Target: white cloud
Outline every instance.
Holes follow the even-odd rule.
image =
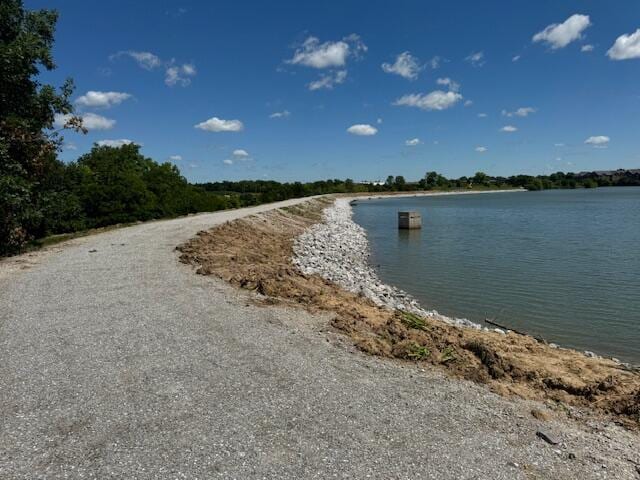
[[[584,144],[585,143],[597,148],[606,148],[610,142],[610,138],[608,136],[600,135],[598,136],[591,136],[585,140]]]
[[[381,118],[377,118],[376,122],[377,124],[381,124],[383,123],[383,119]]]
[[[163,63],[159,57],[154,54],[150,52],[136,51],[128,50],[130,51],[121,51],[117,53],[110,56],[110,60],[123,56],[128,56],[134,59],[140,67],[149,70],[162,66]]]
[[[586,44],[581,47],[581,52],[591,52],[594,50],[594,46],[590,44]]]
[[[511,112],[504,110],[502,110],[502,115],[509,117],[517,116],[520,117],[526,117],[531,114],[536,112],[537,110],[535,108],[531,107],[521,107],[515,110],[516,111]]]
[[[96,142],[98,146],[103,146],[115,148],[118,148],[124,145],[135,143],[131,140],[127,139],[104,139],[106,140],[101,140]]]
[[[291,115],[289,111],[285,110],[284,110],[280,112],[275,112],[269,115],[269,118],[275,119],[280,118],[286,118],[290,116]]]
[[[63,148],[66,150],[72,150],[74,151],[78,149],[76,145],[74,143],[68,142],[70,143],[65,143]]]
[[[622,60],[640,58],[640,28],[632,34],[624,34],[618,37],[612,47],[607,52],[608,57],[613,60]]]
[[[387,73],[399,75],[407,79],[414,80],[418,78],[418,74],[423,67],[419,63],[418,59],[410,54],[410,52],[406,51],[399,54],[393,64],[387,63],[383,63],[381,66],[382,70]]]
[[[432,59],[427,62],[427,65],[432,69],[437,69],[439,68],[442,61],[441,57],[437,56],[434,56]]]
[[[434,110],[439,111],[447,109],[453,106],[463,98],[461,94],[451,91],[445,92],[438,89],[427,94],[411,94],[405,95],[396,100],[392,105],[401,106],[405,106],[416,107],[425,110]]]
[[[550,24],[543,30],[535,34],[532,39],[533,42],[543,42],[548,44],[553,50],[563,48],[572,42],[582,37],[582,32],[591,25],[590,20],[588,15],[574,14],[560,24]]]
[[[460,85],[456,82],[447,77],[443,78],[438,78],[435,82],[439,85],[447,86],[450,90],[455,92],[459,91]]]
[[[479,113],[476,115],[480,118],[486,118],[487,116],[487,114],[485,113]]]
[[[116,121],[94,113],[86,113],[81,116],[83,126],[89,130],[107,130],[115,127]],[[72,116],[71,114],[56,114],[54,118],[54,125],[59,128],[64,128],[67,123]]]
[[[116,59],[122,56],[128,56],[134,59],[140,67],[148,70],[152,70],[160,67],[164,67],[165,73],[165,84],[169,86],[179,85],[185,87],[191,83],[191,77],[195,76],[197,72],[195,65],[188,62],[178,66],[173,58],[169,61],[164,61],[156,55],[150,52],[130,51],[121,51],[110,56],[110,60]]]
[[[563,143],[555,143],[554,146],[557,147],[563,147],[566,145]]]
[[[323,74],[319,79],[308,84],[308,89],[312,91],[323,89],[332,89],[337,84],[342,84],[346,80],[347,74],[347,70],[340,70],[336,72],[328,74]]]
[[[374,127],[368,124],[357,124],[350,126],[347,130],[348,133],[359,136],[373,136],[379,131]]]
[[[193,127],[206,131],[213,132],[238,132],[243,131],[244,127],[243,123],[239,120],[227,120],[221,119],[217,117],[213,117],[205,121],[197,124]]]
[[[87,93],[77,98],[75,102],[82,107],[97,108],[108,108],[114,105],[117,105],[121,103],[125,100],[131,98],[131,94],[120,92],[116,92],[88,91]]]
[[[233,164],[233,160],[229,159],[225,159],[224,161],[223,159],[223,163],[227,165],[231,165]]]
[[[483,153],[487,151],[488,149],[487,147],[483,146],[477,146],[475,149],[476,152]]]
[[[235,149],[232,153],[233,156],[238,159],[247,159],[251,156],[249,154],[246,150],[242,149]]]
[[[184,87],[189,85],[191,82],[191,78],[197,74],[195,66],[192,64],[184,64],[182,65],[169,65],[165,71],[165,85],[172,86],[179,85]]]
[[[517,127],[510,125],[506,125],[501,128],[500,131],[508,133],[510,133],[514,132],[518,130]]]
[[[344,67],[351,56],[355,57],[359,56],[361,52],[366,52],[367,48],[365,44],[361,41],[359,36],[353,34],[336,42],[328,41],[321,44],[318,38],[311,36],[306,39],[300,47],[296,49],[292,58],[285,63],[297,65],[302,65],[319,69],[339,67]]]
[[[485,64],[484,53],[485,52],[480,51],[479,52],[475,52],[466,57],[465,60],[475,67],[480,67],[484,65]]]
[[[520,60],[521,56],[522,55],[514,55],[516,56],[512,57],[512,62],[516,62]]]
[[[183,159],[181,155],[171,155],[170,157],[169,155],[169,160],[176,162],[182,161],[182,159]]]
[[[419,138],[412,138],[414,139],[409,139],[405,141],[405,145],[408,146],[415,146],[419,145],[423,143]]]
[[[464,103],[465,108],[466,107],[469,107],[473,105],[473,101],[471,100],[466,100]]]

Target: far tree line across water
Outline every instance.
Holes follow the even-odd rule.
[[[640,185],[640,171],[593,172],[586,174],[557,173],[549,176],[532,176],[492,177],[480,172],[469,178],[449,179],[435,172],[429,172],[419,181],[409,182],[402,176],[389,176],[385,182],[355,182],[351,179],[285,183],[273,181],[245,181],[192,184],[187,181],[174,164],[157,162],[142,155],[137,145],[131,144],[115,148],[97,145],[73,162],[65,163],[57,158],[64,139],[54,127],[55,115],[67,116],[67,129],[85,132],[81,118],[75,116],[72,102],[73,84],[70,78],[59,88],[38,81],[40,71],[55,69],[52,53],[57,12],[48,10],[26,11],[21,0],[4,0],[0,9],[0,63],[4,66],[0,71],[0,256],[21,252],[34,240],[57,234],[75,232],[98,227],[254,205],[297,197],[333,193],[468,189],[492,189],[521,187],[531,190],[554,188],[588,188],[606,185]]]

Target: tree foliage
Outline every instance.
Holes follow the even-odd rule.
[[[25,242],[43,231],[46,212],[54,198],[46,188],[48,181],[60,165],[55,156],[61,138],[52,130],[55,114],[68,114],[73,111],[69,99],[73,86],[69,79],[58,91],[53,86],[41,84],[37,79],[39,68],[50,70],[55,67],[51,53],[57,13],[49,10],[25,11],[20,0],[3,0],[0,4],[0,105],[0,255],[20,248]]]

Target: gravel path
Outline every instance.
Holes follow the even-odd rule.
[[[143,224],[72,241],[61,248],[0,262],[0,478],[151,478],[305,478],[454,479],[575,478],[640,478],[632,461],[640,462],[638,437],[608,423],[586,427],[555,421],[542,424],[530,415],[531,403],[510,401],[488,393],[484,388],[416,368],[371,358],[355,352],[327,329],[327,319],[288,309],[259,307],[250,302],[251,296],[211,278],[195,275],[190,267],[178,263],[174,247],[205,227],[270,208],[266,206]],[[535,436],[540,427],[558,436],[562,443],[553,447]]]

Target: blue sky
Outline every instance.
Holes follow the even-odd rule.
[[[59,69],[44,75],[44,80],[59,83],[68,76],[75,78],[77,107],[92,128],[86,136],[68,132],[62,158],[71,161],[90,149],[93,142],[128,140],[141,144],[143,153],[159,161],[173,160],[190,181],[244,178],[290,180],[331,178],[378,179],[391,174],[417,180],[429,169],[455,177],[481,170],[494,175],[640,167],[640,1],[563,1],[446,2],[396,1],[301,2],[297,1],[248,2],[36,1],[26,1],[27,8],[56,8],[60,13],[54,53]]]

